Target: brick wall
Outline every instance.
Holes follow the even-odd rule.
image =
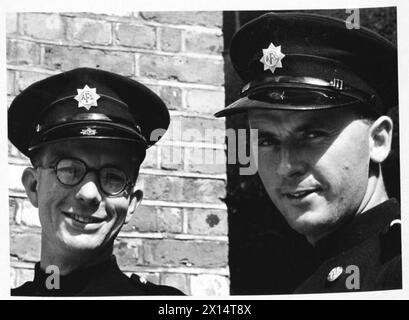
[[[224,89],[222,19],[222,12],[132,12],[122,15],[79,13],[7,13],[7,91],[9,103],[22,90],[30,84],[47,76],[81,66],[95,67],[122,74],[142,82],[162,97],[170,109],[172,122],[170,130],[158,144],[149,149],[138,182],[144,190],[145,198],[131,222],[121,232],[115,244],[115,253],[124,272],[129,273],[135,272],[153,282],[175,286],[192,295],[224,295],[229,293],[227,218],[226,207],[220,199],[225,196],[226,174],[225,170],[224,119],[213,119],[213,113],[224,106]],[[11,286],[15,287],[32,277],[33,264],[40,258],[40,232],[37,212],[28,201],[20,181],[22,171],[29,162],[9,143],[9,208],[11,231]],[[218,134],[205,134],[205,129],[211,129]],[[213,164],[205,164],[203,159],[214,159]]]

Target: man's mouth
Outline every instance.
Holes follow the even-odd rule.
[[[292,192],[283,192],[282,195],[290,199],[300,199],[304,198],[313,193],[322,191],[322,189],[318,188],[315,188],[311,189],[305,189]]]
[[[101,218],[91,217],[86,217],[71,213],[63,212],[64,215],[78,222],[83,224],[98,223],[99,223],[105,220]]]

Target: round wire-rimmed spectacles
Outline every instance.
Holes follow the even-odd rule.
[[[133,184],[125,172],[117,167],[111,166],[107,166],[97,169],[88,167],[85,162],[74,158],[63,158],[58,160],[54,166],[46,167],[41,168],[54,170],[57,179],[62,185],[69,186],[75,186],[79,184],[89,172],[94,172],[97,174],[99,185],[102,191],[109,196],[119,196],[126,188],[133,186]]]

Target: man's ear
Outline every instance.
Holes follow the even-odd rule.
[[[386,159],[389,154],[391,150],[391,145],[393,130],[393,123],[391,119],[387,116],[381,116],[371,125],[369,133],[370,135],[370,158],[373,162],[378,163],[382,163]]]
[[[142,190],[137,189],[131,194],[130,198],[130,202],[127,213],[126,218],[124,223],[126,224],[131,220],[132,216],[132,215],[140,204],[142,200],[143,196],[143,194]]]
[[[36,169],[31,167],[29,167],[24,170],[21,180],[24,187],[27,195],[31,203],[34,207],[38,208],[38,173]]]

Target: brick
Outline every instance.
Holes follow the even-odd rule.
[[[14,224],[15,222],[15,218],[17,210],[17,206],[18,206],[15,198],[13,197],[9,197],[9,225]]]
[[[15,90],[14,86],[15,80],[15,72],[13,71],[7,70],[7,95],[15,95]]]
[[[38,213],[38,209],[33,206],[28,199],[24,198],[25,199],[17,199],[17,209],[16,216],[19,220],[21,224],[28,226],[35,227],[40,227],[40,222]]]
[[[147,20],[152,20],[156,22],[163,23],[167,23],[177,25],[196,25],[208,27],[213,28],[222,28],[222,12],[216,11],[195,11],[197,12],[189,11],[178,11],[168,12],[164,11],[162,12],[141,12],[142,17]]]
[[[227,251],[228,253],[227,243],[212,241],[185,241],[166,239],[160,240],[147,240],[144,244],[144,261],[146,264],[158,266],[168,266],[207,267],[225,267],[227,264]]]
[[[156,45],[156,33],[155,28],[147,26],[139,26],[123,23],[119,23],[116,27],[116,40],[119,45],[139,48],[148,49],[154,49]]]
[[[159,273],[152,273],[138,272],[137,275],[141,278],[143,278],[152,283],[160,285],[160,277]],[[133,273],[129,272],[131,273],[126,273],[129,278]]]
[[[174,287],[180,290],[184,293],[188,295],[190,294],[189,286],[188,283],[187,276],[183,274],[182,274],[163,273],[161,277],[161,285],[165,285],[169,286]]]
[[[23,185],[21,181],[21,179],[23,172],[26,167],[25,165],[20,165],[8,164],[7,167],[7,173],[8,177],[9,189],[17,192],[21,192],[25,195],[25,190]]]
[[[187,92],[186,98],[187,104],[187,108],[189,111],[204,114],[212,115],[216,112],[224,108],[225,104],[225,96],[224,92],[196,89],[192,89]]]
[[[11,267],[10,270],[10,288],[14,288],[16,287],[17,277],[17,270],[15,268]]]
[[[173,28],[161,28],[160,31],[160,48],[162,51],[169,52],[178,52],[181,50],[182,38],[181,40],[182,34],[182,30]]]
[[[34,278],[34,270],[32,269],[16,269],[16,287],[23,285],[24,283],[28,281],[32,281]]]
[[[16,165],[8,164],[7,167],[8,183],[9,189],[18,192],[25,193],[25,190],[23,185],[21,181],[22,174],[25,167],[25,166]]]
[[[172,123],[177,123],[181,129],[181,134],[178,136],[174,136],[179,140],[190,142],[204,142],[218,144],[225,144],[225,131],[226,133],[225,123],[224,119],[211,119],[201,118],[193,116],[187,117],[175,117],[172,119]]]
[[[38,39],[51,40],[59,41],[64,40],[65,36],[65,28],[64,23],[60,15],[56,14],[36,13],[21,13],[20,16],[20,23],[22,32],[24,35]]]
[[[166,133],[163,138],[163,141],[173,141],[177,142],[182,140],[182,136],[184,132],[184,128],[182,127],[182,123],[180,119],[180,117],[172,117],[169,127]]]
[[[165,103],[169,109],[181,109],[182,105],[182,91],[181,89],[177,87],[167,86],[162,86],[159,91],[159,95]]]
[[[142,245],[143,241],[140,239],[126,239],[119,237],[114,241],[114,253],[116,257],[121,270],[126,271],[130,271],[134,267],[142,263]]]
[[[134,71],[134,58],[133,54],[125,52],[108,51],[93,49],[86,49],[77,47],[55,46],[45,46],[44,61],[44,65],[49,68],[54,69],[60,69],[64,71],[79,67],[79,66],[84,67],[98,68],[128,76],[133,75]]]
[[[158,164],[158,160],[157,156],[158,148],[157,146],[152,146],[146,150],[146,156],[143,162],[141,167],[144,168],[156,168]]]
[[[221,85],[224,83],[223,66],[223,62],[219,60],[201,58],[166,56],[142,55],[139,60],[141,77],[142,76],[155,79],[166,80],[176,80],[189,83],[198,83],[216,85]]]
[[[191,276],[190,280],[191,286],[191,294],[195,296],[225,296],[229,295],[229,285],[230,287],[229,279],[226,277],[218,275],[209,275],[203,274],[201,275],[197,275]]]
[[[222,35],[218,34],[214,34],[195,32],[191,31],[185,33],[185,50],[188,52],[200,53],[209,54],[215,54],[220,55],[223,51],[223,39]]]
[[[18,33],[18,17],[17,13],[13,12],[14,13],[8,12],[6,14],[6,31],[7,35],[15,34]]]
[[[130,231],[149,232],[153,232],[157,230],[157,215],[155,207],[149,206],[140,205],[133,214],[132,218],[129,223],[123,226],[122,231]]]
[[[160,87],[159,85],[155,85],[150,83],[146,84],[146,82],[144,85],[156,94],[159,95]],[[139,79],[134,79],[137,81],[139,81]]]
[[[172,233],[181,233],[182,231],[183,217],[182,210],[178,208],[163,207],[158,209],[157,220],[157,231],[161,232]]]
[[[10,245],[10,254],[17,257],[21,260],[35,262],[39,261],[40,257],[40,235],[32,233],[17,233],[11,234]]]
[[[126,11],[121,8],[117,10],[113,11],[112,10],[106,11],[102,10],[102,7],[98,7],[97,13],[89,12],[65,12],[60,14],[66,17],[72,17],[97,19],[101,19],[107,21],[124,21],[135,20],[135,12],[131,11]]]
[[[205,209],[193,208],[195,209],[186,208],[185,212],[187,215],[188,227],[187,232],[191,234],[202,235],[213,235],[217,236],[222,235],[227,235],[228,229],[227,212],[223,210]]]
[[[11,104],[15,97],[16,96],[7,96],[7,110],[9,108]]]
[[[183,186],[183,179],[175,177],[143,175],[141,180],[142,186],[142,190],[144,190],[144,195],[145,199],[153,200],[170,201],[184,201]]]
[[[184,149],[180,147],[174,146],[162,146],[161,149],[161,162],[160,164],[162,169],[169,170],[183,170]]]
[[[112,35],[111,24],[107,22],[103,21],[83,18],[66,18],[67,28],[67,39],[72,42],[76,42],[106,45],[110,44],[112,41]]]
[[[220,55],[222,48],[215,33],[221,31],[222,13],[207,12],[203,13],[187,12],[180,15],[176,12],[161,12],[159,17],[150,17],[151,25],[141,26],[146,20],[137,13],[124,16],[80,13],[48,14],[25,14],[24,21],[13,17],[8,20],[7,32],[35,38],[30,41],[8,39],[7,57],[10,64],[38,65],[37,69],[59,70],[64,71],[81,66],[95,67],[108,70],[138,79],[152,78],[147,86],[159,95],[170,109],[186,112],[193,115],[175,117],[182,123],[179,137],[167,136],[167,140],[196,142],[203,141],[211,143],[224,144],[225,119],[218,120],[206,119],[212,112],[208,111],[216,101],[224,106],[224,96],[217,98],[207,96],[216,90],[203,90],[202,95],[191,93],[194,89],[185,88],[173,83],[164,84],[154,80],[166,80],[220,86],[221,91],[224,82],[223,63]],[[125,272],[134,272],[136,266],[150,265],[162,269],[169,266],[184,267],[188,266],[210,268],[228,267],[228,245],[225,241],[175,240],[173,234],[183,233],[184,214],[187,220],[186,231],[189,235],[227,235],[227,214],[222,210],[184,209],[173,207],[156,207],[141,205],[135,213],[130,223],[124,227],[115,243],[115,252],[121,269]],[[140,180],[146,199],[185,202],[221,203],[218,197],[224,197],[226,182],[213,179],[201,179],[141,174]],[[18,210],[20,223],[29,227],[25,234],[17,234],[22,227],[12,226],[11,253],[15,260],[37,261],[40,244],[38,230],[39,225],[37,211],[27,199],[9,198],[10,224],[14,221],[13,216]],[[156,145],[149,149],[142,168],[150,168],[207,173],[216,173],[214,167],[205,168],[198,165],[184,163],[183,157],[178,165],[164,165],[170,146]],[[8,70],[8,101],[32,83],[47,77],[50,73]],[[191,293],[189,275],[147,270],[140,274],[155,283],[176,286],[187,294]],[[9,172],[12,190],[24,192],[20,180],[24,166],[13,165]],[[42,18],[52,16],[62,21],[62,29],[58,26],[54,29],[39,33]],[[148,232],[163,232],[166,238],[162,240],[130,237],[129,231]],[[113,44],[122,46],[121,50],[83,48],[82,43],[105,45]],[[15,269],[15,281],[32,279],[32,270]],[[12,160],[25,158],[9,142],[9,156]],[[131,53],[138,48],[164,51],[157,56],[145,52]],[[201,26],[219,29],[207,32],[202,28],[190,28],[182,29],[184,25]],[[207,128],[218,132],[211,138],[204,133]],[[51,40],[55,45],[45,42],[41,44],[34,39]],[[215,55],[199,57],[191,53],[200,53]],[[199,133],[188,133],[189,129],[198,129]],[[29,23],[40,25],[28,30]],[[188,52],[172,56],[171,53],[183,51]],[[186,147],[177,147],[184,153]],[[13,26],[14,20],[20,29]],[[208,285],[213,292],[218,290]],[[108,32],[110,24],[114,29]],[[206,117],[197,116],[203,113]],[[32,248],[33,242],[37,248]]]
[[[216,203],[221,203],[220,199],[225,197],[225,182],[221,180],[205,179],[198,179],[188,178],[184,180],[183,189],[184,201],[191,202]]]
[[[35,43],[21,40],[15,41],[8,40],[7,43],[7,60],[8,64],[25,65],[36,65],[40,63],[40,47]]]
[[[50,76],[51,75],[43,73],[28,71],[20,71],[17,73],[16,80],[16,89],[19,93],[20,92],[27,88],[27,87],[35,82],[42,80]]]
[[[184,163],[188,171],[193,172],[203,173],[210,174],[221,174],[226,172],[226,160],[225,151],[221,149],[203,148],[186,148]]]
[[[160,282],[160,275],[157,273],[138,273],[139,276],[145,279],[150,282],[154,283],[155,284],[159,284]]]
[[[12,145],[10,141],[8,141],[8,156],[12,158],[16,158],[27,162],[28,165],[29,163],[29,159],[24,155],[13,145]]]

